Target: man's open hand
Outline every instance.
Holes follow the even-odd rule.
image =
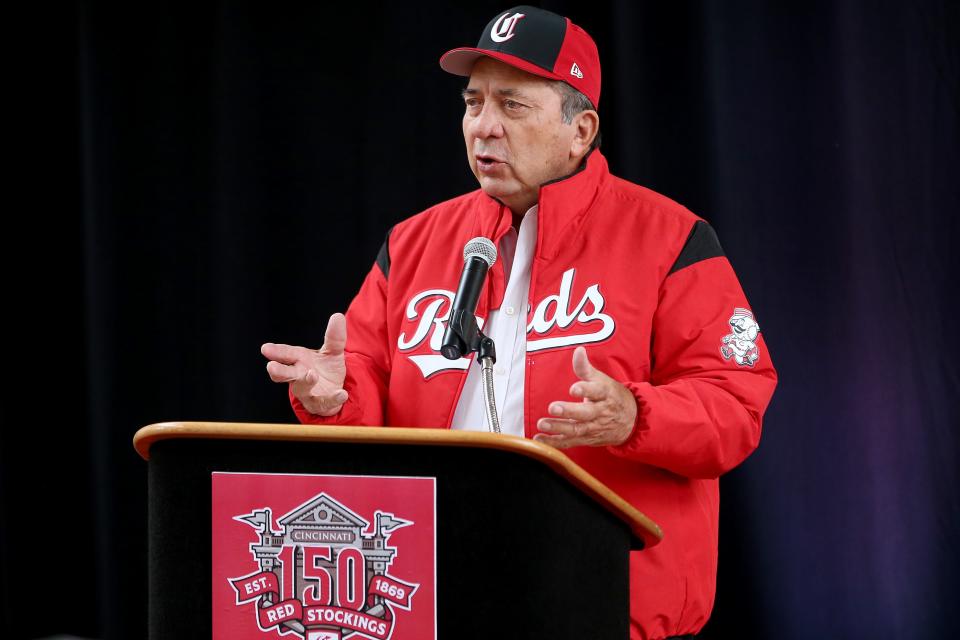
[[[609,376],[593,367],[588,360],[585,347],[577,347],[573,354],[573,369],[579,380],[570,387],[570,396],[583,399],[579,402],[555,401],[547,408],[552,417],[539,419],[537,426],[542,433],[535,435],[534,439],[558,448],[565,448],[584,445],[595,446],[618,445],[626,441],[631,434],[637,415],[636,399],[630,390]]]
[[[298,346],[269,343],[262,344],[261,353],[270,360],[266,367],[271,380],[280,383],[290,383],[293,394],[304,406],[311,413],[323,416],[331,416],[339,412],[349,395],[343,388],[346,372],[344,351],[346,343],[346,320],[344,314],[336,313],[330,317],[324,338],[324,344],[318,351]]]

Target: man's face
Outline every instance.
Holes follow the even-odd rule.
[[[502,201],[516,213],[522,214],[539,199],[539,185],[574,172],[578,159],[570,153],[577,127],[562,122],[560,96],[546,80],[484,56],[475,63],[464,95],[465,107],[463,130],[469,164],[485,193]]]

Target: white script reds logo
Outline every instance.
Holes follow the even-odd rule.
[[[571,297],[576,269],[571,268],[563,274],[559,293],[543,298],[534,309],[526,329],[527,336],[526,349],[528,353],[554,348],[598,342],[608,339],[615,331],[615,322],[611,316],[603,312],[605,301],[598,284],[589,285],[578,303],[571,308]],[[471,361],[467,358],[449,360],[439,354],[444,333],[455,293],[444,289],[430,289],[417,294],[410,299],[405,310],[406,320],[417,322],[415,330],[409,337],[406,332],[400,334],[397,347],[402,353],[416,349],[429,338],[429,347],[436,354],[421,354],[407,356],[418,367],[425,379],[440,371],[467,370]],[[575,324],[582,325],[583,332],[547,337],[555,328],[566,329]],[[478,325],[482,328],[484,320],[478,317]]]
[[[514,31],[519,21],[526,16],[524,14],[516,13],[508,17],[509,12],[507,12],[496,21],[491,28],[490,37],[494,42],[501,43],[510,39],[515,35]]]
[[[270,508],[261,508],[233,519],[257,528],[260,540],[248,547],[258,568],[255,572],[229,581],[236,593],[236,603],[239,607],[255,601],[256,622],[262,632],[275,629],[281,634],[291,634],[303,640],[337,640],[350,636],[375,640],[391,640],[399,610],[411,611],[413,597],[420,585],[402,581],[388,572],[398,549],[388,544],[393,530],[415,523],[378,510],[373,525],[326,493],[321,493],[278,519],[280,529],[274,531]]]

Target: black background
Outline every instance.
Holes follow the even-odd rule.
[[[319,346],[328,314],[347,307],[391,223],[474,187],[459,133],[461,79],[442,73],[436,61],[446,49],[475,42],[482,27],[503,5],[480,2],[465,6],[426,3],[280,6],[252,3],[34,6],[8,17],[8,195],[3,236],[7,375],[0,435],[0,625],[6,638],[33,638],[60,632],[103,638],[143,638],[146,612],[146,466],[130,446],[136,428],[163,420],[293,421],[283,389],[268,382],[258,350],[264,340]],[[960,630],[957,608],[960,525],[957,307],[960,119],[959,6],[953,2],[624,2],[542,3],[569,16],[595,36],[603,63],[603,149],[614,173],[663,192],[712,222],[752,304],[781,377],[758,452],[724,479],[718,597],[705,637],[939,637]]]

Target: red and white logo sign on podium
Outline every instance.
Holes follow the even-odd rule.
[[[213,639],[258,640],[283,637],[307,640],[430,640],[436,638],[436,607],[435,478],[231,473],[212,473],[212,503]]]

